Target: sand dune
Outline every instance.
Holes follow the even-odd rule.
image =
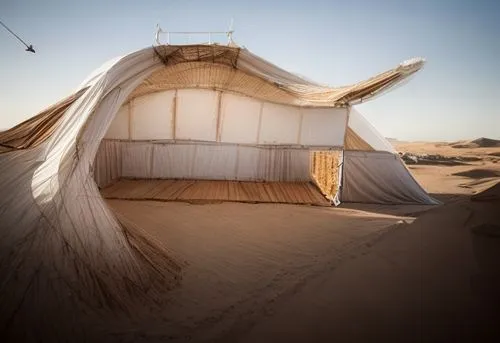
[[[472,169],[465,171],[452,174],[452,175],[469,177],[470,178],[478,179],[496,177],[500,177],[500,171],[498,170],[486,169],[476,168],[478,169]]]
[[[443,160],[447,160],[453,158],[461,163],[428,163],[408,165],[409,169],[420,183],[437,198],[445,202],[460,197],[477,193],[494,184],[500,175],[500,158],[495,154],[500,154],[500,148],[496,147],[478,148],[468,148],[456,149],[445,143],[403,143],[395,145],[397,150],[405,153],[426,155],[443,156]]]
[[[462,142],[458,142],[450,144],[453,148],[475,148],[496,147],[500,147],[500,140],[491,139],[482,137],[477,139],[469,141]]]
[[[472,196],[471,199],[473,201],[500,201],[500,182],[498,179],[496,184],[491,187],[483,191],[482,192]]]

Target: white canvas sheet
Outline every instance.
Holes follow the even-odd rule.
[[[193,178],[224,180],[236,180],[236,170],[238,162],[238,147],[233,145],[232,146],[214,145],[200,145],[195,147],[196,154],[194,158],[191,162],[192,166],[192,174]]]
[[[264,103],[261,122],[259,141],[260,144],[299,144],[299,130],[301,119],[300,109],[296,107],[280,105],[269,103]]]
[[[228,180],[261,181],[310,181],[310,152],[304,149],[268,148],[232,145],[201,144],[191,143],[170,144],[164,143],[112,141],[103,140],[96,158],[95,171],[95,177],[99,186],[103,187],[120,177],[141,178],[158,178]]]
[[[223,93],[221,103],[221,142],[234,143],[258,144],[258,133],[260,120],[260,113],[262,105],[262,102],[248,97],[240,96],[228,93]]]
[[[347,108],[330,108],[328,109],[302,109],[302,117],[301,132],[299,144],[303,145],[318,146],[342,146],[344,138],[347,116]]]
[[[220,142],[236,144],[291,145],[338,147],[343,145],[347,114],[347,109],[331,108],[326,109],[302,108],[264,102],[245,96],[209,90],[185,89],[153,93],[134,99],[128,104],[122,106],[106,137],[113,139],[150,140],[167,140],[176,139],[211,142]]]
[[[143,178],[147,178],[151,177],[151,159],[153,150],[153,146],[151,144],[139,142],[122,142],[121,152],[122,156],[122,176],[126,177]]]
[[[153,93],[133,100],[130,104],[131,126],[130,130],[131,134],[131,139],[136,140],[173,139],[173,110],[175,91],[166,91],[164,92]]]
[[[415,203],[424,204],[437,204],[438,202],[430,197],[420,185],[415,180],[397,155],[385,152],[369,152],[345,151],[344,155],[343,176],[341,194],[341,201],[348,202],[395,204]]]
[[[112,121],[106,133],[105,138],[112,139],[129,139],[129,105],[127,104],[121,107]]]
[[[235,177],[238,180],[247,180],[262,181],[264,180],[263,175],[260,171],[259,164],[261,163],[260,159],[261,159],[260,149],[256,149],[255,147],[245,146],[239,146],[237,151],[238,153],[238,162],[236,166]]]
[[[149,161],[147,162],[153,165],[152,174],[147,176],[147,178],[174,178],[176,179],[191,178],[193,174],[193,163],[196,159],[196,146],[185,144],[180,144],[176,145],[172,144],[156,144],[154,145],[148,144],[153,147],[153,162]]]
[[[154,153],[152,156],[152,178],[200,179],[215,179],[219,180],[232,179],[236,168],[237,158],[237,146],[195,145],[197,144],[153,144]]]
[[[122,168],[122,156],[121,147],[124,145],[119,141],[103,140],[97,153],[94,168],[94,177],[96,182],[99,187],[105,186],[118,179],[123,175]]]
[[[366,120],[362,114],[358,112],[355,108],[351,108],[349,116],[349,121],[348,126],[357,134],[367,143],[374,149],[378,151],[385,151],[393,153],[396,152],[393,146]]]
[[[176,130],[175,139],[211,141],[216,141],[216,134],[219,99],[219,92],[205,90],[186,89],[177,91],[176,120]]]

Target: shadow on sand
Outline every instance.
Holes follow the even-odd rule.
[[[442,205],[405,204],[379,204],[357,203],[343,203],[339,206],[340,208],[353,209],[383,215],[389,215],[407,217],[418,217],[427,211],[434,210]],[[469,195],[448,193],[430,193],[429,195],[443,204],[447,204],[465,199],[469,197]]]

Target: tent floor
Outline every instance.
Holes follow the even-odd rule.
[[[331,206],[329,202],[312,182],[255,182],[212,180],[168,180],[122,179],[100,191],[103,197],[109,199],[144,200],[166,201],[201,202],[205,203],[226,201],[233,202],[264,203],[280,203],[301,204],[321,206]]]

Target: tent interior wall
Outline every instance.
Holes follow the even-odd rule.
[[[368,171],[384,173],[383,169],[371,166],[376,159],[366,158],[362,164],[349,153],[340,155],[340,151],[363,151],[371,157],[371,153],[388,152],[400,165],[395,167],[401,174],[408,173],[389,142],[352,106],[380,94],[420,69],[424,63],[422,59],[409,60],[390,70],[359,83],[343,87],[331,88],[314,83],[287,72],[244,49],[233,47],[195,45],[191,46],[159,46],[137,52],[124,59],[117,59],[96,70],[82,85],[83,90],[113,68],[113,74],[127,84],[127,89],[116,89],[115,99],[98,107],[107,121],[102,125],[89,120],[84,131],[94,130],[91,138],[100,137],[99,149],[87,151],[93,158],[93,172],[97,185],[102,188],[121,178],[223,180],[261,182],[314,182],[328,199],[333,200],[335,195],[343,201],[386,201],[390,198],[366,194],[352,183],[362,183]],[[409,196],[392,198],[391,201],[422,201],[421,188],[412,177],[399,175]],[[20,137],[17,146],[25,146],[23,133],[27,127],[22,125],[7,138],[8,143]],[[395,190],[388,181],[383,189],[371,189],[388,195]],[[366,173],[347,173],[355,162]],[[47,150],[54,150],[53,143],[61,141],[56,134],[47,145]],[[140,78],[126,68],[141,69]],[[79,136],[79,145],[85,145],[85,138]],[[130,80],[119,75],[130,72]],[[83,125],[82,116],[74,118]],[[88,118],[97,118],[96,113]]]
[[[395,152],[393,146],[353,107],[315,108],[276,103],[227,90],[195,88],[171,89],[142,93],[136,90],[145,88],[141,84],[117,112],[99,148],[94,164],[94,177],[99,187],[103,188],[120,179],[163,179],[218,180],[258,182],[312,182],[325,197],[331,201],[335,198],[344,202],[406,203],[433,203],[431,199],[412,177]],[[400,183],[393,186],[396,179]]]
[[[309,108],[283,105],[222,91],[199,89],[179,89],[148,94],[131,100],[120,108],[106,134],[105,139],[141,140],[164,140],[212,142],[253,145],[271,145],[307,147],[339,148],[343,146],[347,115],[347,108]]]
[[[317,157],[323,161],[324,154],[314,154],[313,151],[337,151],[343,148],[348,108],[308,108],[279,104],[246,96],[235,92],[206,89],[171,89],[145,94],[131,99],[121,106],[101,143],[95,160],[94,175],[98,186],[102,188],[121,178],[158,179],[184,179],[289,182],[316,182],[324,194],[331,195],[337,182],[329,177],[328,185],[319,183],[311,164]],[[326,175],[323,167],[322,181]]]

